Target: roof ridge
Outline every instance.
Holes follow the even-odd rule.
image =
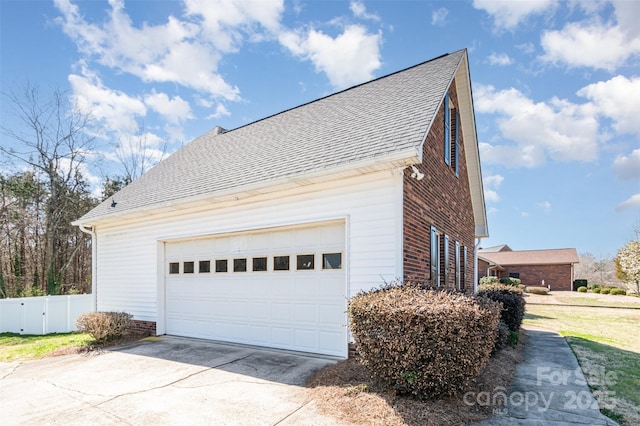
[[[240,129],[283,114],[323,100],[357,88],[395,75],[426,64],[463,51],[467,49],[459,49],[457,51],[446,53],[422,62],[367,81],[358,84],[318,98],[309,101],[281,111],[242,125],[233,129],[227,130],[223,134],[227,134]],[[217,126],[211,130],[206,132],[200,136],[204,136],[215,130],[215,128],[221,126]]]

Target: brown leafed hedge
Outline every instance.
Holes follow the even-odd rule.
[[[79,316],[76,321],[79,331],[90,334],[96,342],[104,342],[125,336],[129,331],[131,323],[132,315],[124,312],[93,312]]]
[[[456,293],[428,290],[407,284],[392,286],[356,295],[349,303],[348,311],[351,328],[357,348],[359,359],[369,370],[373,376],[402,394],[409,394],[421,399],[450,395],[466,390],[487,365],[495,342],[500,316],[500,304],[486,299],[479,299]]]
[[[487,285],[481,285],[478,290],[478,296],[487,298],[502,303],[501,319],[509,328],[512,332],[518,332],[523,320],[525,312],[525,303],[522,290],[517,287],[501,284],[491,284]]]

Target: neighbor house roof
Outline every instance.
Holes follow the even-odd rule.
[[[575,248],[565,248],[563,249],[533,250],[493,252],[479,252],[478,256],[489,261],[502,266],[509,265],[533,265],[556,264],[570,264],[579,263],[579,259]]]
[[[88,226],[127,215],[148,214],[150,210],[183,208],[190,203],[212,203],[272,192],[284,188],[298,186],[380,170],[420,163],[422,159],[422,145],[450,85],[456,77],[460,113],[477,236],[488,236],[487,223],[482,184],[467,54],[466,50],[460,50],[274,115],[230,131],[222,132],[217,128],[195,139],[78,220],[74,224]]]
[[[478,253],[500,252],[503,251],[512,251],[512,250],[508,245],[504,244],[503,245],[493,246],[485,248],[479,248]]]

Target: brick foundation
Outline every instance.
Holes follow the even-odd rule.
[[[138,335],[145,336],[151,336],[156,334],[156,323],[152,321],[131,320],[130,329],[131,333]]]
[[[356,358],[357,354],[358,355],[355,343],[351,342],[348,345],[348,357],[349,359]]]

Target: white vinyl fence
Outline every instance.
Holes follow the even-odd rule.
[[[5,299],[0,299],[0,332],[10,332],[24,334],[42,334],[71,332],[77,330],[76,321],[77,317],[93,310],[91,293],[81,295],[51,296]]]

